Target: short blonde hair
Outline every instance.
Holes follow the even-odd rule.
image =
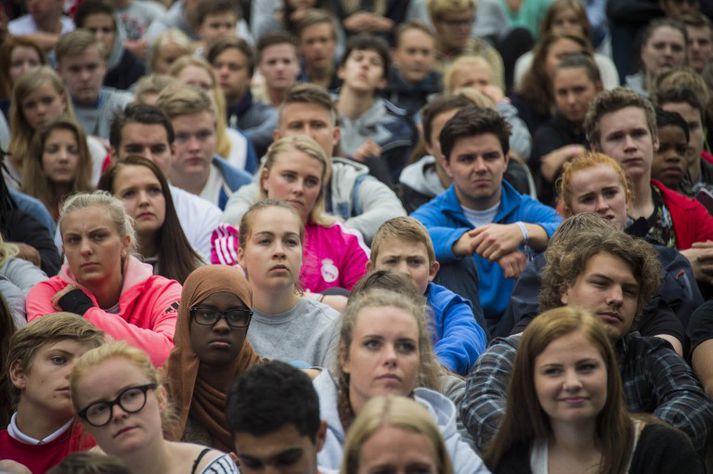
[[[425,247],[428,258],[429,265],[433,264],[436,260],[435,253],[432,241],[428,232],[421,222],[412,217],[406,216],[399,216],[388,220],[381,225],[372,240],[370,262],[376,262],[380,251],[385,240],[391,238],[404,242],[413,243],[420,243]]]
[[[453,11],[457,11],[467,9],[471,9],[475,10],[477,6],[475,0],[428,0],[427,7],[429,15],[432,21],[438,21],[446,14]]]
[[[195,87],[181,83],[168,85],[158,96],[156,106],[162,110],[171,120],[179,116],[209,112],[215,120],[216,113],[215,106],[209,95],[204,91]]]
[[[478,55],[470,54],[468,55],[462,55],[458,57],[449,65],[447,67],[444,73],[443,82],[444,92],[450,94],[454,94],[455,87],[453,83],[455,72],[465,69],[481,69],[485,68],[489,71],[491,83],[495,83],[493,77],[493,69],[486,59]]]
[[[425,407],[412,399],[390,395],[374,397],[366,403],[348,432],[344,446],[344,452],[340,474],[355,474],[359,472],[361,453],[363,446],[379,429],[390,426],[421,435],[427,438],[432,446],[436,456],[435,462],[438,474],[453,474],[453,466],[442,435],[432,416]]]
[[[95,47],[103,61],[105,61],[106,53],[105,47],[101,42],[96,40],[95,36],[87,30],[83,29],[78,29],[62,35],[57,43],[55,50],[57,61],[61,68],[62,59],[79,55],[91,48]]]
[[[136,102],[144,104],[147,103],[145,95],[154,94],[157,96],[161,93],[161,91],[169,86],[180,83],[175,77],[165,74],[155,74],[157,73],[143,76],[137,81],[134,89],[134,93]]]

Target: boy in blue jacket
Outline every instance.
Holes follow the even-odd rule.
[[[385,222],[378,230],[372,242],[371,254],[368,266],[368,271],[385,270],[396,271],[407,275],[420,295],[424,295],[433,316],[431,323],[433,330],[434,351],[443,365],[450,370],[459,374],[467,374],[479,356],[485,349],[487,340],[484,329],[478,325],[469,302],[445,287],[432,282],[439,269],[431,239],[425,227],[415,219],[410,217],[396,217]]]

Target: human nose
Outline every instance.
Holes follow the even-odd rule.
[[[80,243],[80,251],[82,255],[88,255],[92,253],[92,247],[90,243],[89,239],[83,237]]]
[[[474,161],[474,168],[477,173],[484,173],[487,169],[484,160],[480,158],[479,158]]]
[[[607,210],[609,208],[609,204],[607,199],[605,199],[605,197],[601,195],[599,195],[596,200],[596,209],[598,212]]]
[[[623,291],[620,285],[612,285],[608,292],[607,297],[607,303],[612,306],[620,306],[623,301]]]
[[[570,392],[575,392],[579,390],[582,386],[582,384],[578,373],[573,367],[565,371],[565,375],[563,383],[564,389]]]
[[[384,365],[392,367],[396,365],[397,357],[397,352],[393,344],[385,344],[384,346],[383,355]]]
[[[626,134],[624,142],[625,149],[636,149],[637,147],[636,142],[630,134]]]
[[[111,408],[111,420],[115,421],[117,420],[124,419],[129,416],[128,415],[128,414],[121,406],[117,401]]]

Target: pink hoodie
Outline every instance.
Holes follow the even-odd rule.
[[[95,305],[85,313],[84,318],[116,340],[123,340],[145,351],[157,367],[165,362],[172,348],[178,307],[180,300],[182,288],[178,282],[152,273],[152,267],[130,256],[125,266],[123,284],[119,302],[119,314],[107,313],[100,308],[94,296],[86,289],[81,287],[69,270],[69,266],[65,263],[58,275],[35,285],[30,291],[26,299],[27,319],[31,321],[47,314],[57,312],[51,301],[55,294],[70,284],[81,288]]]
[[[303,259],[300,274],[300,282],[303,289],[318,293],[335,286],[349,290],[365,275],[370,252],[358,232],[343,227],[338,223],[327,226],[310,224],[305,227],[305,239],[303,247]],[[238,229],[227,224],[221,224],[211,235],[211,264],[237,265]]]

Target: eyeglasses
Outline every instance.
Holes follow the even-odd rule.
[[[151,383],[138,386],[130,387],[122,391],[114,400],[108,401],[98,401],[91,404],[82,410],[78,412],[78,416],[94,427],[101,427],[106,425],[113,419],[113,408],[116,404],[125,412],[131,414],[141,411],[145,406],[147,399],[147,390],[152,390],[157,388],[157,384]]]
[[[253,312],[247,309],[232,309],[225,311],[219,311],[214,308],[208,307],[194,306],[189,311],[194,321],[198,324],[208,326],[214,326],[219,320],[224,318],[231,328],[243,328],[249,326]]]

